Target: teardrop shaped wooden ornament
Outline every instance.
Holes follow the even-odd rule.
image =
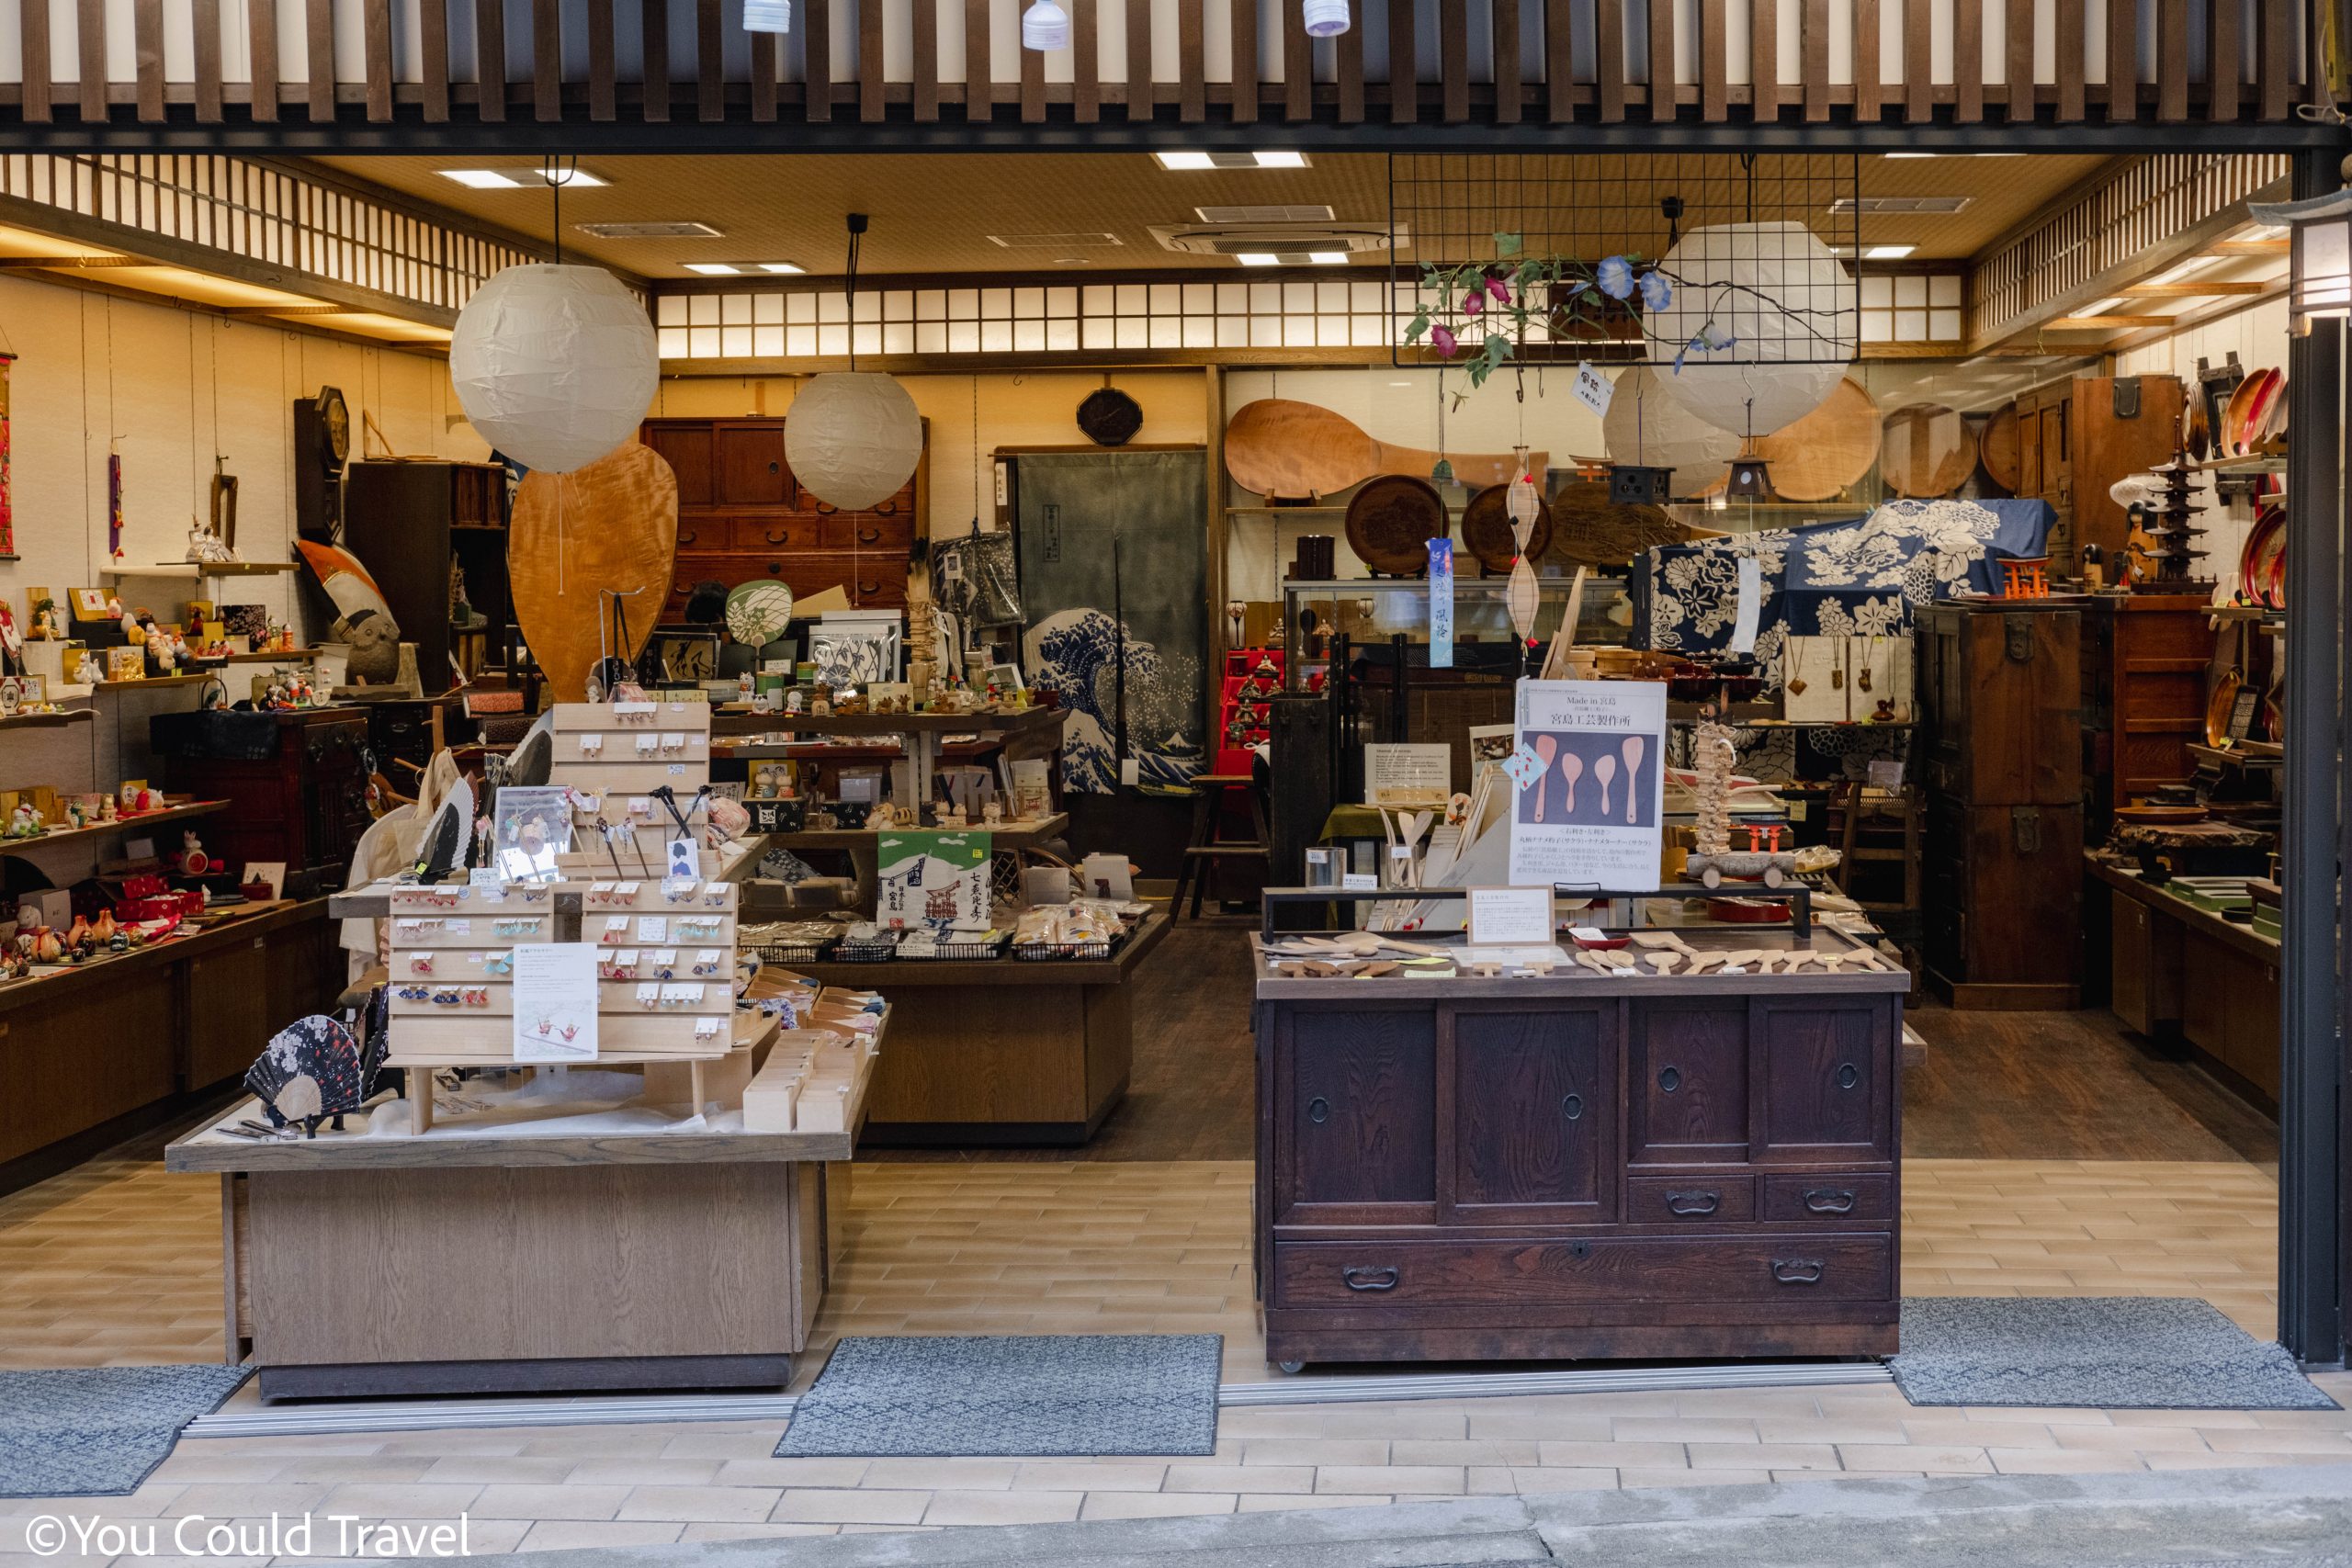
[[[1507,593],[1507,604],[1512,626],[1522,644],[1532,637],[1540,602],[1539,579],[1523,554],[1516,559],[1511,570]]]
[[[631,660],[642,649],[664,611],[671,591],[677,535],[678,496],[675,474],[651,448],[633,442],[570,474],[529,473],[518,486],[509,531],[508,556],[511,598],[527,645],[553,689],[565,701],[578,701],[601,652]],[[617,593],[628,633],[626,647],[612,645],[610,595]]]

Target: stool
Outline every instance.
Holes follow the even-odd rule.
[[[1208,876],[1219,862],[1234,858],[1253,859],[1271,872],[1269,829],[1263,803],[1250,775],[1200,774],[1193,777],[1194,801],[1193,829],[1170,904],[1170,918],[1181,918],[1188,886],[1191,894],[1191,915],[1197,919]],[[1255,837],[1250,840],[1230,840],[1220,837],[1222,807],[1227,791],[1236,789],[1245,791]]]

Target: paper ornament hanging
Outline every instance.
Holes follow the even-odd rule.
[[[581,468],[633,438],[653,399],[659,378],[659,349],[647,310],[605,270],[590,266],[530,263],[503,269],[478,289],[460,312],[450,347],[450,374],[464,412],[476,430],[492,447],[534,471],[560,474]]]
[[[1602,427],[1608,456],[1617,464],[1673,469],[1670,493],[1686,496],[1700,493],[1718,480],[1741,446],[1738,436],[1694,416],[1659,385],[1668,372],[1647,365],[1634,365],[1621,372]]]
[[[892,377],[870,372],[842,372],[817,376],[795,398],[786,416],[786,461],[800,486],[826,503],[845,511],[867,510],[898,492],[913,475],[922,449],[922,423],[912,400]]]
[[[1521,556],[1526,555],[1531,534],[1541,507],[1541,502],[1529,469],[1531,450],[1523,445],[1514,447],[1513,476],[1506,491],[1505,503],[1514,539]]]
[[[1668,395],[1697,417],[1721,429],[1752,436],[1770,434],[1813,412],[1834,390],[1854,355],[1859,339],[1858,287],[1836,256],[1801,222],[1778,221],[1720,225],[1693,230],[1670,248],[1658,265],[1674,285],[1670,304],[1642,315],[1650,357]]]
[[[1507,604],[1512,626],[1522,646],[1530,644],[1540,604],[1540,583],[1532,568],[1523,554],[1514,561],[1507,590]]]

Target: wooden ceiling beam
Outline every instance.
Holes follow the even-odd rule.
[[[2125,297],[2171,299],[2233,296],[2257,296],[2266,292],[2271,285],[2262,280],[2236,281],[2142,283],[2126,286],[2117,292]]]

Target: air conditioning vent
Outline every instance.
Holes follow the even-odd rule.
[[[1311,253],[1344,252],[1351,254],[1378,255],[1390,251],[1392,231],[1385,223],[1274,223],[1252,222],[1191,227],[1153,227],[1151,232],[1162,248],[1181,254],[1226,257],[1265,253],[1304,258]],[[1409,248],[1408,234],[1400,225],[1394,236],[1398,249]]]
[[[1920,196],[1917,197],[1840,197],[1831,203],[1829,211],[1836,214],[1865,213],[1889,215],[1948,215],[1959,213],[1968,206],[1973,198],[1966,196]]]
[[[689,220],[582,223],[574,226],[578,231],[594,238],[611,240],[699,239],[723,237],[723,231],[707,223]]]
[[[1048,249],[1066,252],[1121,246],[1122,243],[1115,234],[1106,231],[1077,231],[1073,232],[1035,232],[985,236],[990,243],[1006,249]]]
[[[1215,225],[1306,223],[1329,223],[1335,215],[1329,205],[1239,205],[1196,207],[1194,210],[1202,223]]]

